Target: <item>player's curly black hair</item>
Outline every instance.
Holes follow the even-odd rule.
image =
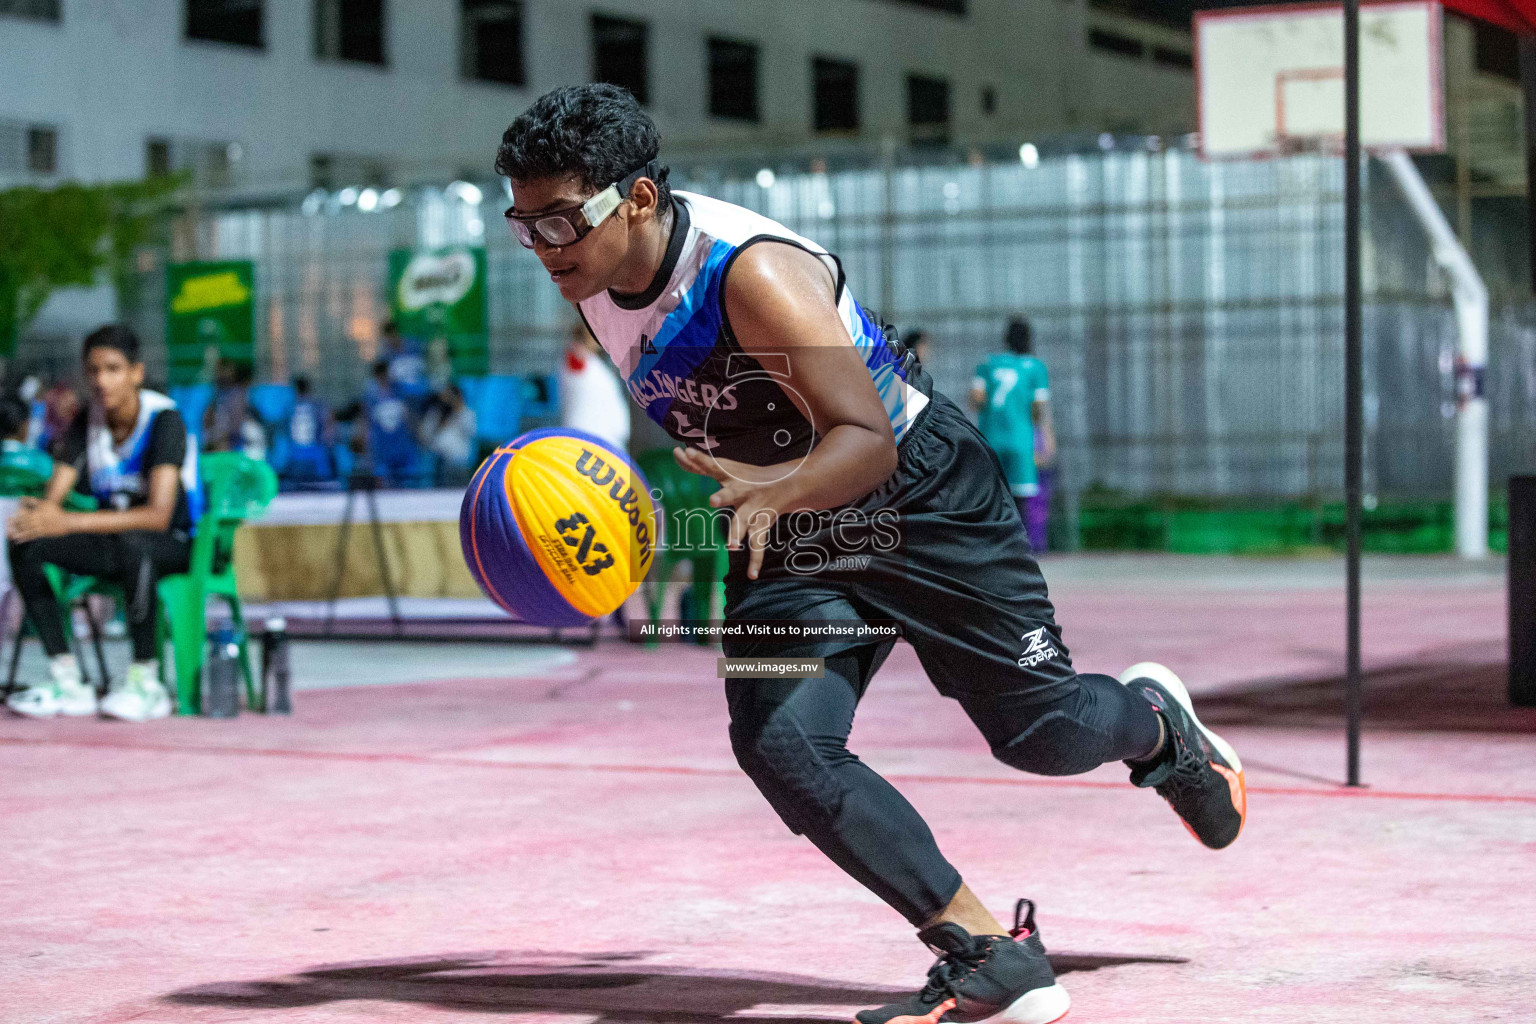
[[[594,83],[553,90],[538,99],[506,128],[494,164],[496,172],[518,181],[577,174],[585,189],[595,193],[658,158],[661,138],[654,122],[628,90],[611,84]],[[660,195],[659,209],[666,210],[672,201],[665,167],[655,178]]]

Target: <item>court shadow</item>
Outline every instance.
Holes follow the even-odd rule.
[[[1490,651],[1486,645],[1470,645],[1464,648],[1448,648],[1415,660],[1377,667],[1363,673],[1363,718],[1371,729],[1414,731],[1465,731],[1487,733],[1536,733],[1536,709],[1511,707],[1507,698],[1507,665],[1500,652]],[[1214,727],[1238,725],[1249,726],[1337,729],[1344,713],[1342,675],[1331,674],[1312,677],[1263,681],[1199,697],[1200,719]]]
[[[295,1009],[351,1000],[381,1000],[491,1013],[552,1012],[595,1015],[599,1024],[633,1024],[661,1020],[693,1024],[770,1020],[778,1024],[816,1024],[848,1020],[854,1009],[882,1004],[907,996],[912,990],[860,985],[790,974],[711,970],[651,962],[654,955],[644,951],[594,954],[540,951],[498,951],[330,965],[272,979],[206,984],[168,994],[163,1001],[176,1005],[251,1010]],[[1067,953],[1050,957],[1058,974],[1141,963],[1174,964],[1188,962],[1174,957]]]

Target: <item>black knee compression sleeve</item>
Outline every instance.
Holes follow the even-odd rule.
[[[1159,729],[1156,713],[1146,701],[1110,677],[1102,675],[1080,675],[1074,692],[1056,701],[1029,709],[1033,716],[1010,740],[993,748],[993,755],[1005,764],[1035,774],[1055,776],[1082,774],[1107,762],[1139,757],[1151,751],[1158,741]],[[1014,707],[1011,712],[1018,715],[1021,709]]]
[[[841,792],[813,743],[792,715],[779,709],[748,725],[731,724],[730,737],[737,762],[792,831],[804,834],[809,819],[828,818],[836,814]]]
[[[805,835],[835,863],[917,926],[943,909],[961,885],[958,873],[942,856],[926,823],[900,794],[845,747],[858,695],[871,664],[845,656],[828,656],[824,679],[802,681],[732,681],[726,685],[732,718],[730,736],[738,762],[791,831]]]

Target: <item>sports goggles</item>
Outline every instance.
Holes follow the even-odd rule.
[[[523,248],[534,249],[536,236],[555,248],[568,246],[578,242],[611,215],[627,197],[635,182],[644,176],[656,180],[665,173],[654,159],[580,205],[536,214],[518,215],[511,206],[503,213],[512,232]]]

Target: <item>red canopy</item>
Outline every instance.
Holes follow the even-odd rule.
[[[1445,8],[1470,17],[1487,21],[1519,34],[1536,34],[1536,0],[1441,0]]]

